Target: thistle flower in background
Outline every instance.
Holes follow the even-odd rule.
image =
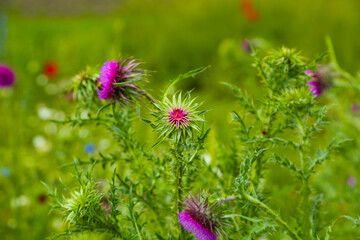
[[[14,70],[7,65],[3,64],[0,64],[0,88],[4,88],[13,86],[15,84],[16,80],[16,76]]]
[[[347,184],[352,187],[356,186],[356,178],[352,175],[350,175],[347,180]]]
[[[248,39],[246,39],[242,41],[240,45],[242,50],[246,53],[248,54],[252,54],[252,50],[250,44],[253,45],[252,41]]]
[[[129,105],[128,103],[133,99],[138,97],[143,91],[133,83],[144,80],[146,75],[144,71],[137,68],[140,63],[135,59],[129,61],[129,59],[125,59],[124,61],[117,61],[113,60],[105,62],[101,68],[99,79],[99,84],[98,95],[100,99],[109,100],[116,100],[119,104],[124,105]]]
[[[309,76],[314,80],[306,82],[309,87],[310,85],[310,92],[314,94],[316,97],[320,97],[323,93],[326,90],[330,87],[332,78],[333,78],[331,71],[331,67],[329,66],[322,65],[317,67],[317,71],[307,70],[306,69],[305,74]]]
[[[40,194],[37,199],[40,204],[44,204],[47,200],[47,196],[44,194]]]
[[[197,239],[202,240],[216,240],[223,232],[225,236],[226,234],[222,228],[225,224],[223,221],[223,215],[219,208],[219,202],[212,204],[208,204],[208,198],[205,193],[193,196],[190,192],[190,197],[185,199],[184,203],[183,211],[178,214],[178,218],[180,223],[185,230],[194,234]]]
[[[155,131],[159,132],[164,138],[173,136],[177,142],[182,138],[188,136],[193,137],[193,130],[200,131],[199,123],[205,121],[202,115],[207,111],[200,112],[197,110],[202,104],[194,103],[194,99],[191,99],[189,91],[182,99],[181,93],[175,94],[174,95],[171,102],[166,96],[162,102],[154,104],[157,109],[157,111],[150,114],[158,118],[155,122]]]
[[[58,74],[59,69],[58,64],[56,61],[49,61],[45,63],[43,67],[43,73],[48,79],[52,79],[56,77]]]
[[[360,108],[359,104],[354,104],[352,105],[351,106],[351,111],[354,113],[352,114],[357,114],[358,113]]]

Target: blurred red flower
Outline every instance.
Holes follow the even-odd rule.
[[[38,197],[38,202],[42,204],[44,204],[46,202],[47,198],[48,197],[44,194],[40,194]]]
[[[253,4],[252,0],[241,0],[239,6],[240,9],[243,13],[245,18],[249,21],[257,21],[260,17],[260,15],[258,11],[253,8]]]
[[[59,67],[58,68],[58,63],[55,61],[49,61],[45,63],[43,69],[43,73],[47,78],[52,79],[56,77],[58,73]]]

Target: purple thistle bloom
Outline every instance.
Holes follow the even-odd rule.
[[[4,64],[0,64],[0,88],[10,87],[14,85],[16,81],[16,79],[15,72],[8,66]]]
[[[354,114],[358,112],[360,108],[359,104],[353,104],[351,107],[351,109]]]
[[[350,175],[347,180],[348,185],[352,187],[356,186],[356,178],[352,175]]]
[[[185,230],[193,233],[197,239],[202,240],[215,240],[217,239],[217,235],[213,233],[200,222],[189,214],[190,213],[184,212],[180,212],[178,215],[179,220],[180,224],[184,227]]]
[[[325,90],[329,88],[331,83],[331,79],[335,76],[331,73],[331,66],[326,65],[322,65],[317,67],[318,69],[317,71],[307,70],[306,69],[305,74],[309,76],[314,80],[310,81],[306,82],[308,83],[306,84],[310,86],[310,92],[314,94],[315,97],[320,97],[323,93]]]
[[[251,44],[253,43],[249,41],[251,40],[246,39],[241,42],[241,47],[244,52],[248,54],[251,54],[252,52],[252,48],[251,50],[250,42]]]
[[[316,97],[320,97],[324,91],[327,87],[325,80],[323,76],[319,71],[315,71],[307,70],[306,69],[305,74],[312,77],[313,79],[314,80],[310,81],[306,83],[310,86],[310,90]]]
[[[219,202],[214,203],[216,204],[209,205],[207,196],[195,195],[190,194],[190,198],[185,198],[184,206],[183,211],[178,214],[178,218],[180,223],[185,230],[194,234],[197,239],[202,240],[216,240],[221,234],[220,230],[225,234],[221,227],[226,224],[221,221],[223,215],[218,211]]]
[[[122,63],[121,60],[117,61],[113,60],[105,62],[101,68],[99,79],[100,88],[98,90],[98,95],[100,99],[109,100],[113,100],[120,101],[126,105],[129,105],[126,103],[132,100],[130,99],[142,92],[139,88],[132,84],[137,81],[144,80],[145,73],[141,70],[136,68],[139,64],[136,59],[129,61],[129,59],[125,59]]]
[[[188,115],[189,113],[184,109],[180,106],[181,107],[176,107],[172,109],[168,112],[169,116],[169,121],[172,127],[173,126],[175,126],[177,130],[178,128],[179,130],[180,126],[187,126],[189,123]]]
[[[165,96],[164,101],[155,103],[156,110],[150,114],[154,116],[158,119],[154,122],[155,126],[155,131],[160,132],[162,138],[173,136],[176,142],[179,142],[180,140],[193,135],[193,130],[200,132],[201,130],[199,123],[204,122],[204,117],[202,116],[206,111],[200,112],[199,113],[198,109],[201,105],[197,103],[194,103],[194,99],[191,99],[189,91],[183,99],[181,93],[175,94],[173,96],[172,101]]]

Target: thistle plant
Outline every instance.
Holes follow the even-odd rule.
[[[265,57],[254,49],[252,53],[262,86],[262,98],[254,99],[235,84],[225,83],[234,93],[242,109],[231,113],[235,129],[232,144],[219,147],[220,151],[210,156],[206,143],[210,130],[205,119],[206,112],[196,98],[191,98],[195,91],[177,91],[171,96],[170,91],[181,80],[196,76],[208,68],[199,68],[180,75],[169,83],[159,100],[151,96],[149,92],[140,87],[140,82],[145,82],[146,71],[138,69],[139,64],[136,60],[108,61],[100,69],[89,69],[75,78],[73,88],[75,99],[80,103],[76,113],[60,123],[78,127],[93,127],[107,130],[114,144],[110,152],[97,154],[86,160],[78,159],[62,167],[75,165],[78,187],[67,187],[60,193],[49,188],[50,193],[55,199],[54,207],[63,213],[66,230],[53,237],[70,236],[86,232],[105,233],[116,239],[192,239],[206,240],[227,239],[258,239],[262,236],[269,238],[273,235],[297,240],[304,239],[330,239],[334,224],[343,217],[359,226],[359,220],[349,216],[341,216],[332,222],[321,222],[324,212],[320,204],[328,199],[313,186],[320,165],[325,165],[327,160],[337,157],[336,153],[349,142],[344,136],[318,145],[314,139],[320,137],[332,120],[327,114],[332,106],[319,101],[337,89],[337,79],[348,75],[340,74],[336,65],[326,74],[321,71],[326,55],[321,55],[311,62],[298,52],[286,48],[270,51]],[[272,205],[273,198],[267,184],[275,166],[283,168],[294,177],[295,186],[290,186],[296,199],[291,205],[296,206],[293,211],[296,217],[280,214],[278,208]],[[99,174],[102,178],[109,178],[107,190],[99,189],[96,178]],[[153,131],[143,131],[139,134],[134,131],[134,123]],[[96,171],[100,164],[104,172],[103,176]],[[152,119],[145,118],[148,113]]]

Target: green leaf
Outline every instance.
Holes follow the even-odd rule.
[[[183,79],[185,79],[191,77],[195,77],[195,76],[209,68],[211,66],[206,66],[208,67],[203,67],[192,70],[184,74],[181,74],[176,78],[170,81],[170,84],[166,89],[164,93],[163,99],[165,99],[167,94],[171,87],[175,85],[178,82]]]

